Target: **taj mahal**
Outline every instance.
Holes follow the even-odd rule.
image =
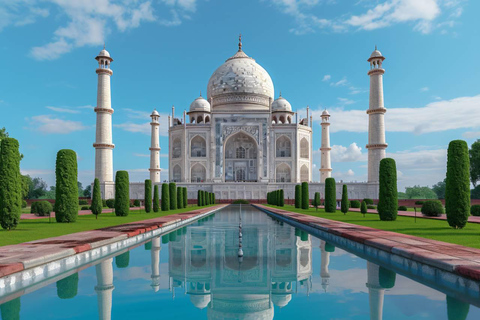
[[[267,71],[243,51],[240,37],[237,52],[214,71],[209,80],[205,98],[200,94],[180,116],[176,115],[174,106],[168,119],[168,180],[188,189],[188,198],[196,198],[198,189],[216,193],[216,199],[265,199],[267,192],[284,188],[285,198],[294,199],[294,185],[303,182],[310,182],[310,199],[316,191],[324,198],[324,182],[332,173],[330,138],[330,115],[326,109],[321,114],[321,153],[320,181],[312,181],[314,123],[308,107],[305,115],[300,116],[281,93],[275,96],[273,81]],[[370,78],[370,100],[366,115],[369,119],[368,136],[368,182],[337,182],[337,198],[341,197],[342,184],[348,184],[349,199],[378,198],[379,168],[380,160],[384,158],[387,145],[385,138],[383,86],[383,66],[384,57],[376,48],[368,59],[370,67],[368,74]],[[96,71],[98,75],[97,106],[94,110],[97,116],[95,150],[95,177],[100,180],[103,198],[114,198],[112,123],[113,110],[111,104],[110,79],[113,74],[110,64],[113,60],[105,47],[96,58],[99,64]],[[150,178],[153,184],[161,184],[160,173],[159,113],[155,110],[151,113]],[[144,182],[130,182],[130,199],[144,199]]]

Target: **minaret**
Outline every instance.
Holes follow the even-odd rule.
[[[385,71],[382,67],[383,60],[385,59],[375,46],[375,49],[367,61],[370,63],[370,70],[367,72],[370,77],[370,88],[369,109],[366,111],[369,116],[369,139],[366,147],[368,150],[368,183],[379,183],[379,165],[381,160],[387,156],[385,150],[388,146],[385,139],[385,132],[384,115],[386,111],[384,106],[383,85],[383,75]]]
[[[326,178],[331,177],[332,168],[331,167],[331,162],[330,153],[331,149],[330,144],[329,128],[330,124],[329,121],[330,115],[327,110],[323,110],[321,117],[322,120],[321,125],[322,129],[321,138],[321,146],[320,150],[321,154],[320,183],[325,183]]]
[[[111,320],[112,298],[112,291],[114,290],[113,279],[113,258],[109,258],[96,265],[97,286],[95,286],[95,290],[97,293],[98,308],[99,320]]]
[[[95,72],[98,74],[97,99],[97,104],[94,110],[97,114],[96,125],[96,140],[93,145],[95,149],[95,178],[99,178],[100,184],[110,183],[113,184],[113,153],[114,145],[112,142],[112,115],[114,111],[111,106],[111,101],[110,78],[113,73],[109,66],[113,60],[110,56],[109,52],[103,48],[95,59],[97,60],[99,65]],[[104,194],[104,198],[108,195]]]
[[[158,292],[160,287],[160,265],[159,267],[160,259],[160,254],[161,246],[160,237],[155,237],[157,238],[152,239],[151,258],[151,262],[152,274],[151,276],[152,282],[151,286],[155,292]]]
[[[151,147],[149,148],[150,152],[150,179],[153,185],[160,183],[160,174],[161,170],[160,165],[160,153],[159,155],[161,149],[159,145],[159,114],[155,109],[150,116],[152,120],[150,124],[151,126]]]
[[[329,285],[329,281],[330,277],[328,268],[330,259],[330,252],[326,251],[325,246],[326,242],[322,240],[320,241],[321,259],[321,270],[320,274],[321,278],[321,283],[322,287],[324,290],[326,292]]]

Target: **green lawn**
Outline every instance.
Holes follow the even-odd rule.
[[[271,205],[269,206],[286,210],[334,220],[385,230],[427,238],[466,246],[476,248],[480,248],[480,224],[468,223],[464,229],[458,230],[451,228],[446,221],[419,218],[415,221],[413,217],[398,216],[396,221],[380,221],[378,214],[366,214],[364,219],[362,214],[358,212],[349,212],[345,215],[339,211],[335,213],[327,213],[322,209],[318,209],[317,213],[314,208],[307,210],[297,209],[293,206],[287,205],[284,207],[278,207]]]
[[[50,224],[48,218],[37,219],[33,220],[21,220],[19,224],[15,230],[7,231],[0,228],[0,246],[15,244],[46,238],[59,236],[72,233],[90,230],[112,226],[164,216],[193,210],[199,208],[195,205],[187,208],[155,213],[153,212],[147,213],[143,210],[136,210],[132,207],[129,215],[125,217],[118,217],[113,213],[102,213],[96,220],[94,215],[82,215],[77,217],[77,222],[73,223],[57,223],[53,217]]]

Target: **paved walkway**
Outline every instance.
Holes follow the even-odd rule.
[[[25,213],[21,214],[21,219],[29,220],[42,219],[48,218],[48,216],[38,216],[34,214],[30,213]],[[77,215],[92,215],[92,214],[91,210],[79,210]],[[102,213],[109,213],[113,211],[114,209],[107,208],[109,209],[104,209],[103,208]],[[55,212],[51,212],[51,213],[50,217],[54,218],[55,216]],[[138,207],[132,207],[131,210],[137,210],[140,208]],[[143,205],[140,209],[144,209]]]
[[[480,280],[480,249],[471,248],[459,245],[424,238],[371,228],[333,220],[301,214],[275,208],[268,207],[261,205],[253,205],[255,206],[286,217],[298,222],[318,229],[336,235],[397,255],[450,272],[478,281]]]
[[[128,238],[162,227],[166,225],[197,216],[225,206],[225,203],[217,206],[198,209],[187,212],[181,213],[115,226],[94,230],[74,233],[58,237],[48,238],[19,244],[0,247],[0,277],[5,276],[73,255]]]

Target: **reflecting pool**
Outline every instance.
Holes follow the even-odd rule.
[[[450,296],[394,272],[387,267],[367,261],[294,227],[278,221],[250,206],[230,206],[200,221],[152,240],[114,257],[109,257],[90,266],[71,272],[40,285],[37,290],[24,295],[18,294],[0,298],[4,302],[0,307],[2,320],[21,319],[259,319],[392,319],[480,319],[480,308],[466,302],[468,297]],[[241,247],[244,257],[238,257],[241,219]]]

